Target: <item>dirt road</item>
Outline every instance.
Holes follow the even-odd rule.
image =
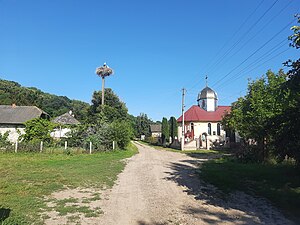
[[[183,154],[156,150],[145,145],[137,144],[140,153],[130,159],[124,171],[120,174],[116,184],[107,194],[107,200],[103,200],[101,208],[104,212],[97,224],[121,224],[119,225],[136,224],[142,225],[151,224],[155,225],[164,224],[292,224],[289,220],[285,219],[284,216],[263,199],[254,198],[248,195],[241,193],[233,193],[226,202],[218,197],[218,192],[211,186],[206,185],[200,180],[194,169],[197,164],[201,163],[201,160],[189,157]]]

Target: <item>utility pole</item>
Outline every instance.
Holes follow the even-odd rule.
[[[184,87],[182,90],[182,131],[181,146],[181,150],[184,150],[185,134],[185,130],[184,117],[184,107],[185,109],[184,101],[185,93],[186,91]]]

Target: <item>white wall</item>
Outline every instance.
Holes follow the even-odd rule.
[[[62,138],[66,138],[68,137],[68,133],[72,131],[71,130],[70,128],[61,128],[63,129],[56,128],[58,129],[54,129],[54,131],[50,133],[50,136],[53,138],[58,138],[56,139]]]
[[[18,139],[20,135],[21,134],[25,134],[25,127],[22,125],[0,125],[0,132],[2,135],[8,131],[9,131],[9,133],[8,140],[13,143],[15,143]]]
[[[215,111],[215,99],[207,99],[206,103],[207,105],[206,111]]]
[[[195,138],[198,138],[204,133],[208,134],[208,122],[194,122],[194,134]],[[222,128],[222,126],[221,125],[220,136],[217,135],[217,122],[210,122],[211,123],[211,134],[208,138],[213,141],[218,140],[223,140],[225,137],[226,133]],[[178,133],[179,141],[182,136],[182,123],[178,123]],[[189,122],[185,123],[185,128],[186,126],[185,132],[187,132],[187,130],[191,130],[191,124],[192,123]],[[213,135],[213,133],[215,130],[215,135]]]

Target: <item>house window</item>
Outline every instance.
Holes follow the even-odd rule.
[[[220,129],[221,131],[220,123],[217,123],[217,135],[221,136],[220,135]]]
[[[208,123],[208,135],[211,135],[211,123]]]
[[[194,123],[191,123],[191,130],[194,130]]]

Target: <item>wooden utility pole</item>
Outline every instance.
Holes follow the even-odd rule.
[[[185,93],[186,91],[184,87],[182,90],[182,131],[181,146],[181,150],[184,150],[185,134],[185,127],[184,123],[185,125],[184,118],[184,107],[185,109],[184,101]]]

